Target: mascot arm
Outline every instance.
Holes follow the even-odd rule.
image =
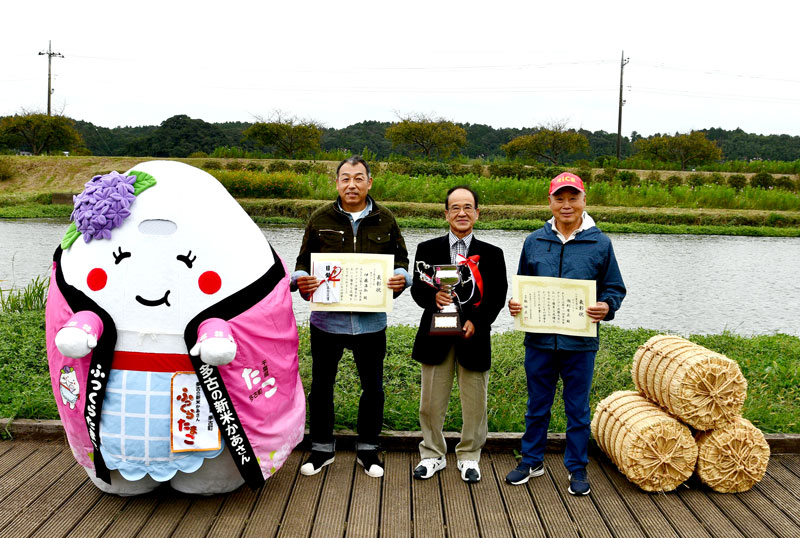
[[[76,359],[88,355],[91,350],[96,347],[98,341],[103,331],[103,324],[98,315],[90,311],[79,311],[72,316],[57,333],[55,339],[55,344],[61,354],[67,357]]]
[[[237,347],[233,337],[231,328],[227,321],[219,318],[209,318],[201,323],[198,328],[198,338],[197,342],[190,351],[190,355],[199,356],[201,360],[207,364],[214,366],[224,365],[230,363],[235,358]]]

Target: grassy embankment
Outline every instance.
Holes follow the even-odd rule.
[[[760,336],[748,338],[729,334],[707,336],[691,336],[692,340],[737,361],[749,383],[743,415],[765,432],[800,433],[800,338],[784,335]],[[3,387],[0,397],[0,417],[52,419],[59,418],[47,371],[43,310],[17,312],[0,312],[0,383]],[[527,395],[523,362],[522,332],[507,332],[493,335],[493,363],[489,389],[489,430],[499,432],[522,432]],[[416,329],[408,326],[388,327],[387,354],[384,373],[386,396],[384,428],[388,430],[418,430],[419,368],[409,357]],[[635,349],[657,332],[650,330],[626,330],[604,325],[601,329],[601,349],[597,356],[594,385],[591,394],[592,409],[604,397],[616,390],[634,390],[630,370]],[[348,351],[337,375],[336,396],[336,429],[355,429],[360,386],[351,355]],[[300,327],[300,372],[306,391],[310,387],[311,365],[308,327]],[[449,431],[460,431],[460,406],[457,391],[451,395],[450,411],[444,428]],[[562,401],[557,394],[550,431],[564,432],[566,425]]]
[[[678,233],[777,236],[800,236],[800,199],[796,193],[776,189],[766,190],[749,187],[739,190],[729,186],[709,184],[694,188],[687,185],[670,187],[662,182],[648,182],[635,186],[612,182],[589,182],[586,188],[591,213],[605,232]],[[480,193],[482,211],[478,228],[531,229],[538,227],[550,214],[545,205],[548,179],[487,178],[474,175],[442,177],[437,176],[411,177],[384,171],[376,176],[372,192],[373,196],[390,207],[404,227],[445,228],[441,202],[447,189],[455,184],[468,183]],[[52,204],[54,193],[78,193],[88,177],[113,170],[126,170],[141,160],[134,158],[86,157],[82,158],[29,157],[14,159],[15,173],[13,178],[0,183],[0,217],[11,218],[36,217],[68,217],[71,206]],[[264,223],[301,225],[314,208],[333,198],[336,192],[330,176],[322,173],[266,172],[235,170],[210,170],[240,202],[255,220]],[[198,166],[205,164],[208,159],[176,159]]]

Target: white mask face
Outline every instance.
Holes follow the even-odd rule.
[[[169,161],[154,161],[137,165],[132,169],[153,176],[157,183],[139,194],[130,207],[131,215],[111,232],[111,239],[94,239],[86,244],[81,236],[63,253],[61,262],[65,281],[83,292],[111,315],[118,330],[142,334],[182,336],[187,323],[202,311],[247,286],[264,274],[276,262],[268,242],[261,231],[217,180],[202,170],[181,163]]]

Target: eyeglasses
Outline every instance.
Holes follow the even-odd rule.
[[[462,206],[455,205],[448,207],[448,213],[456,215],[462,212],[462,211],[467,214],[471,214],[476,209],[472,205],[468,205]]]

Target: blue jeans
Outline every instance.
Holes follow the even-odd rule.
[[[526,419],[526,430],[522,438],[522,462],[533,466],[543,461],[552,406],[556,387],[559,375],[563,382],[563,398],[567,420],[566,447],[564,458],[564,465],[571,473],[588,465],[588,445],[590,434],[590,415],[589,394],[591,386],[596,351],[585,351],[545,350],[525,346],[525,367],[527,380],[528,396]]]
[[[339,363],[345,348],[352,350],[362,389],[359,405],[357,424],[358,437],[356,450],[374,450],[378,448],[379,436],[382,428],[384,405],[384,393],[382,381],[384,360],[386,349],[386,328],[377,332],[352,335],[331,333],[319,329],[310,325],[310,338],[312,361],[312,378],[309,399],[310,431],[312,449],[327,452],[333,452],[335,448],[333,433],[334,421],[334,386]]]

